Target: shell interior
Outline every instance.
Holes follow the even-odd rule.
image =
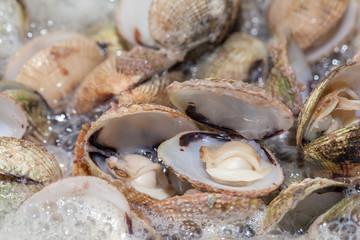
[[[212,85],[212,83],[206,83],[207,79],[203,80],[195,80],[193,84],[184,82],[180,83],[175,82],[168,87],[169,96],[172,103],[182,111],[195,120],[210,127],[233,134],[240,135],[248,139],[259,140],[276,135],[290,128],[293,122],[293,118],[291,112],[287,109],[282,107],[272,98],[267,96],[265,91],[259,88],[248,91],[248,85],[243,84],[239,91],[228,84],[219,82]]]
[[[253,141],[245,141],[254,147],[261,156],[260,166],[265,166],[272,165],[271,171],[266,177],[246,186],[236,187],[214,181],[206,171],[205,164],[200,159],[200,148],[203,146],[208,146],[216,144],[223,144],[231,140],[229,136],[220,134],[202,131],[203,132],[187,132],[181,133],[161,144],[158,149],[158,157],[163,161],[165,165],[173,170],[179,177],[187,180],[195,186],[202,189],[212,191],[221,191],[225,190],[242,194],[258,195],[265,195],[272,190],[276,189],[281,183],[283,179],[283,175],[280,165],[273,159],[258,144]]]

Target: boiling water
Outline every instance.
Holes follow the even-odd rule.
[[[43,239],[118,239],[116,234],[118,230],[115,223],[117,214],[110,206],[96,200],[80,199],[70,203],[70,199],[60,199],[54,210],[49,206],[32,206],[24,207],[21,213],[6,216],[0,225],[0,231],[11,237]],[[261,231],[261,225],[266,209],[259,209],[254,216],[241,219],[236,215],[220,214],[212,217],[206,216],[195,217],[191,220],[178,218],[174,221],[169,221],[151,210],[147,209],[143,215],[150,218],[155,229],[166,239],[255,239],[284,239],[293,238],[289,234],[278,229],[270,235],[262,236],[254,236]],[[41,35],[54,30],[65,29],[75,30],[84,33],[90,33],[104,27],[111,22],[113,18],[112,13],[117,0],[99,0],[95,1],[81,0],[76,1],[32,0],[33,5],[29,7],[31,19],[29,32],[27,32],[28,39]],[[63,171],[64,177],[71,176],[73,158],[75,143],[82,124],[95,121],[108,107],[104,106],[87,115],[77,116],[61,114],[54,117],[52,130],[59,136],[54,146],[47,146],[48,150],[57,158]],[[301,161],[294,140],[295,129],[269,140],[266,144],[273,151],[283,167],[285,176],[284,188],[291,183],[300,181],[306,177]],[[13,0],[1,0],[0,5],[0,77],[6,63],[9,59],[23,43],[19,40],[21,24],[12,16],[16,16],[16,7]],[[236,27],[243,32],[268,42],[270,35],[265,22],[266,10],[270,0],[241,0],[242,11]],[[335,48],[333,54],[310,66],[313,74],[308,86],[314,87],[332,68],[350,61],[360,45],[360,35],[356,33],[352,41]],[[339,238],[350,239],[359,234],[360,228],[347,220],[323,227],[318,239],[328,239]],[[65,220],[55,217],[60,211],[71,217]],[[337,234],[341,228],[349,228],[349,234],[345,236]],[[139,240],[148,237],[140,231]],[[40,12],[48,12],[48,14],[37,14]]]

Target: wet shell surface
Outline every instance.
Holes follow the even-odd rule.
[[[158,145],[165,140],[170,138],[180,132],[197,129],[196,125],[186,116],[173,109],[159,105],[149,104],[131,104],[127,105],[114,105],[93,124],[84,137],[83,145],[77,149],[77,154],[80,162],[84,162],[87,166],[88,172],[92,175],[98,176],[107,179],[120,188],[121,191],[126,191],[128,200],[133,203],[154,201],[149,195],[137,191],[131,186],[126,184],[128,178],[132,175],[130,170],[125,170],[120,167],[123,163],[122,159],[134,154],[152,159]]]
[[[183,83],[175,82],[171,84],[167,88],[171,102],[178,108],[196,121],[209,127],[233,134],[240,135],[246,139],[259,140],[276,135],[289,129],[292,125],[294,120],[291,111],[278,100],[274,98],[264,90],[242,82],[243,81],[213,79],[199,79],[182,82]]]
[[[196,66],[196,71],[195,78],[199,79],[206,78],[232,79],[237,80],[248,81],[255,76],[251,76],[253,71],[257,71],[260,66],[264,65],[264,61],[266,61],[267,55],[267,48],[259,39],[237,32],[231,35],[224,43],[224,44],[216,49],[213,53],[208,56],[205,56]]]
[[[339,67],[334,70],[325,77],[311,93],[304,106],[299,117],[297,136],[297,144],[300,150],[304,152],[304,158],[309,168],[313,175],[331,178],[356,176],[360,170],[358,149],[360,124],[357,115],[359,108],[360,91],[358,81],[360,74],[360,63],[352,62]]]
[[[281,168],[275,158],[269,151],[253,141],[249,141],[232,139],[227,135],[209,132],[201,131],[199,132],[186,132],[177,134],[176,136],[162,143],[158,149],[158,156],[164,163],[169,168],[180,178],[190,182],[194,187],[211,192],[220,192],[227,191],[237,195],[253,197],[266,195],[277,188],[283,182],[283,176]],[[225,145],[228,146],[218,152],[216,150]],[[212,159],[215,164],[208,164]],[[204,159],[207,161],[205,166]],[[230,142],[233,146],[228,145]],[[211,149],[215,147],[215,151]],[[211,160],[205,159],[207,157]]]
[[[28,122],[25,111],[17,101],[13,98],[5,94],[0,93],[0,126],[1,132],[0,136],[3,136],[21,138],[25,134],[28,124]]]
[[[47,101],[53,109],[57,108],[61,110],[60,101],[66,97],[75,90],[75,89],[83,80],[87,73],[91,71],[97,64],[104,59],[96,42],[80,35],[79,37],[71,38],[55,42],[55,43],[43,48],[30,58],[22,67],[14,80],[38,91]]]
[[[330,1],[316,1],[306,0],[288,1],[274,0],[270,5],[268,12],[268,24],[273,33],[276,29],[285,25],[289,28],[293,36],[302,49],[306,49],[306,57],[308,61],[315,61],[328,54],[336,46],[345,41],[351,34],[355,28],[357,20],[357,2],[352,0]]]
[[[306,232],[312,222],[314,222],[317,217],[328,210],[335,204],[344,198],[345,198],[346,190],[350,189],[350,185],[345,183],[335,181],[327,179],[318,178],[312,179],[308,178],[299,183],[293,183],[285,190],[278,195],[269,205],[267,211],[266,216],[263,222],[262,229],[267,232],[273,229],[277,224],[280,229],[287,231],[293,234],[302,234]]]

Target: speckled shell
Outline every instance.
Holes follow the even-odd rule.
[[[152,147],[170,137],[181,131],[190,130],[197,130],[196,125],[188,117],[173,109],[159,105],[151,104],[130,104],[126,105],[114,105],[95,122],[94,122],[86,133],[81,133],[77,142],[76,149],[76,168],[75,173],[86,175],[87,173],[108,180],[117,187],[120,191],[124,192],[128,201],[132,203],[145,205],[151,202],[158,201],[143,193],[138,192],[132,187],[125,184],[122,180],[113,178],[112,176],[105,172],[92,160],[91,155],[96,153],[101,154],[106,154],[105,149],[113,149],[112,152],[118,150],[121,155],[119,148],[121,148],[121,151],[130,152],[143,147]],[[150,125],[150,121],[142,114],[155,113],[156,114],[165,118],[172,122],[171,131],[162,122],[157,126]],[[100,143],[97,139],[101,136],[101,132],[104,128],[109,135],[109,129],[113,136],[108,137]],[[126,132],[128,138],[125,142],[124,136],[120,136],[122,132]],[[140,133],[134,131],[139,129],[139,123],[143,128]],[[110,129],[111,124],[115,124],[119,127]],[[154,136],[152,140],[144,134]],[[135,133],[131,136],[132,130]],[[125,124],[120,122],[125,120]],[[159,129],[163,126],[163,130]]]
[[[324,95],[337,88],[343,86],[351,86],[359,95],[360,91],[358,81],[360,74],[360,63],[352,62],[335,69],[324,78],[311,93],[304,105],[298,119],[298,127],[296,139],[298,147],[304,154],[305,162],[313,176],[332,178],[357,176],[360,169],[358,149],[360,142],[360,124],[356,123],[320,137],[310,142],[306,142],[303,138],[305,131],[309,124],[312,115],[315,111],[318,103]]]
[[[97,64],[103,60],[103,57],[98,46],[95,41],[90,40],[85,37],[82,36],[78,37],[62,40],[42,49],[32,57],[25,63],[14,80],[36,90],[43,95],[51,107],[55,110],[61,111],[62,105],[58,102],[74,91],[84,78]]]
[[[335,181],[327,179],[318,178],[314,179],[308,178],[299,183],[294,183],[289,186],[286,190],[282,192],[269,204],[266,215],[261,228],[262,228],[265,233],[271,230],[281,221],[285,214],[295,208],[298,203],[302,200],[306,198],[311,194],[317,191],[325,189],[329,189],[337,187],[344,189],[350,189],[350,185],[345,183]]]
[[[170,0],[153,0],[150,6],[149,15],[149,30],[151,35],[157,43],[169,53],[176,56],[180,59],[191,49],[205,42],[215,42],[221,40],[232,25],[238,13],[240,0],[188,0],[182,1]]]
[[[79,114],[91,111],[94,108],[100,104],[104,103],[114,96],[131,89],[139,85],[143,82],[149,79],[156,74],[160,74],[176,62],[168,60],[162,53],[140,47],[135,47],[129,52],[124,53],[120,56],[111,56],[89,73],[76,91],[73,98],[68,107],[68,111],[74,110]]]
[[[223,45],[219,47],[211,54],[204,57],[200,61],[195,67],[197,68],[195,75],[195,78],[201,79],[202,78],[217,78],[247,81],[252,71],[263,65],[266,60],[267,54],[267,49],[264,43],[262,43],[259,39],[237,32],[231,35],[224,43]]]
[[[277,28],[286,25],[290,28],[293,36],[301,48],[305,49],[314,45],[316,41],[320,39],[330,32],[334,28],[341,18],[346,9],[348,4],[348,0],[325,0],[321,1],[303,0],[295,0],[297,1],[289,0],[273,0],[268,11],[268,24],[273,33]]]
[[[8,137],[0,137],[0,173],[6,175],[21,179],[24,183],[45,185],[60,179],[62,174],[58,163],[54,156],[48,152],[45,148],[40,145],[24,140]]]
[[[263,89],[239,81],[222,79],[199,79],[186,81],[181,83],[177,82],[170,84],[167,88],[171,102],[178,108],[196,121],[209,127],[228,132],[232,134],[239,135],[247,139],[259,140],[273,136],[289,129],[292,125],[294,120],[291,111],[281,102],[273,97]],[[277,119],[272,121],[269,119]]]

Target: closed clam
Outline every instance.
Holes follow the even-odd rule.
[[[211,1],[207,0],[185,1],[174,1],[155,0],[151,1],[120,1],[117,8],[116,17],[116,22],[119,32],[130,42],[154,48],[159,48],[165,51],[170,58],[181,60],[189,50],[205,42],[213,42],[220,41],[225,35],[232,25],[238,12],[239,4],[239,0],[219,0]],[[141,8],[137,7],[141,4]]]
[[[33,193],[38,191],[46,185],[56,181],[61,178],[62,175],[60,167],[54,156],[49,153],[45,148],[37,144],[24,140],[8,137],[0,137],[0,212],[5,213],[14,209],[24,200]]]
[[[28,59],[24,65],[17,63],[15,68],[19,69],[20,65],[20,70],[14,72],[10,76],[6,75],[6,80],[14,80],[38,91],[47,101],[52,108],[57,112],[61,111],[63,107],[61,101],[74,91],[89,71],[101,61],[103,60],[100,49],[96,43],[82,35],[70,33],[69,36],[65,34],[66,38],[62,37],[49,40],[44,40],[52,43],[46,42],[46,46],[32,55],[32,46],[38,42],[28,44],[24,46],[25,50],[22,50],[21,55],[25,51]],[[17,72],[15,79],[11,77]],[[47,37],[51,38],[52,34]]]
[[[277,28],[285,26],[289,28],[294,38],[302,49],[306,50],[306,56],[308,61],[314,61],[326,55],[337,45],[344,41],[353,31],[356,25],[357,13],[357,2],[352,0],[330,1],[314,1],[308,0],[288,1],[274,0],[270,5],[268,12],[268,24],[273,33]]]
[[[299,117],[297,135],[297,144],[300,150],[303,151],[305,161],[312,175],[331,178],[356,176],[360,169],[358,149],[359,139],[359,122],[360,118],[358,117],[360,93],[358,81],[360,73],[360,63],[352,62],[335,69],[325,77],[322,81],[311,93],[304,106]]]

